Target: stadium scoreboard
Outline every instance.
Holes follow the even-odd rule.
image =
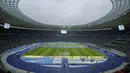
[[[5,22],[4,27],[5,29],[9,29],[10,28],[10,24],[6,23]]]
[[[61,30],[61,34],[67,34],[67,30]]]
[[[122,24],[120,25],[118,25],[118,29],[121,30],[125,30],[125,26]]]

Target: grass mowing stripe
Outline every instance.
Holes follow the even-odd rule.
[[[58,50],[60,51],[58,52],[64,52],[64,49],[62,48]]]
[[[100,56],[101,56],[101,53],[98,51],[93,49],[93,54],[95,51],[95,55]]]
[[[42,50],[37,54],[41,56],[40,54],[47,50],[48,49],[42,48],[41,47]]]
[[[56,51],[56,49],[51,49],[49,53],[48,52],[49,56],[54,56],[54,54]]]
[[[83,49],[78,49],[79,53],[80,51],[81,56],[88,56],[88,52],[87,54],[88,50],[87,52],[86,50],[82,48]]]
[[[54,56],[59,56],[59,49],[55,49],[56,51],[54,54]]]
[[[30,50],[23,55],[29,55],[33,53],[38,49],[36,48],[37,49]]]
[[[89,50],[88,52],[88,48],[85,48],[81,50],[85,51],[84,52],[86,57],[87,56],[93,56],[93,55]]]
[[[80,55],[78,56],[83,56],[84,55],[83,51],[79,48],[75,48],[74,51],[75,49],[78,53],[79,52]]]
[[[96,50],[88,48],[80,48],[82,49],[78,48],[58,48],[60,49],[52,48],[44,48],[40,47],[32,50],[31,50],[24,54],[25,55],[34,55],[41,56],[39,55],[46,56],[59,56],[59,54],[65,52],[69,52],[70,54],[70,56],[104,56],[106,55]]]
[[[68,49],[70,53],[70,56],[74,56],[74,54],[72,50],[73,49]]]
[[[52,48],[49,48],[47,52],[44,53],[48,55],[46,56],[50,56],[50,51],[51,53]]]
[[[67,52],[71,55],[68,56],[74,56],[72,54],[74,53],[71,52],[71,48],[67,48],[66,47],[65,52]]]
[[[40,53],[41,53],[46,49],[40,48],[35,52],[34,51],[33,55],[40,55]]]
[[[93,49],[89,49],[90,52],[95,56],[105,56],[100,53],[100,52]]]
[[[92,53],[91,49],[90,48],[86,48],[85,50],[88,54],[89,52],[88,56],[95,56],[95,53]]]
[[[72,48],[73,55],[76,56],[81,56],[81,55],[77,50],[73,49]]]
[[[66,51],[67,52],[71,53],[70,54],[70,56],[74,56],[74,54],[71,48],[67,48]]]
[[[42,49],[39,48],[37,48],[28,52],[26,52],[28,53],[24,55],[38,55],[37,52]]]
[[[84,50],[85,54],[88,56],[93,56],[93,55],[89,50],[88,52],[88,48],[87,48],[85,49]]]
[[[48,56],[48,52],[51,50],[49,48],[47,49],[41,53],[40,52],[40,56]]]
[[[94,56],[96,55],[94,51],[90,49],[87,50]]]

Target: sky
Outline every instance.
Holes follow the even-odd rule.
[[[112,8],[112,4],[110,0],[20,0],[19,4],[18,6],[21,11],[22,12],[27,16],[39,22],[51,25],[68,26],[79,25],[86,24],[96,20],[104,16],[109,12],[110,12]]]

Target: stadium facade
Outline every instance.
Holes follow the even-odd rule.
[[[128,73],[130,72],[130,68],[129,64],[130,60],[130,31],[129,27],[130,27],[129,23],[130,23],[129,19],[130,9],[130,0],[111,0],[113,7],[111,11],[108,14],[101,18],[93,22],[86,24],[82,25],[70,26],[72,27],[66,26],[62,26],[50,25],[38,22],[28,17],[21,12],[18,7],[18,4],[20,0],[0,0],[0,60],[0,72],[3,73],[31,73],[35,72],[38,73],[98,73],[102,72],[107,73]],[[63,49],[57,50],[57,45],[64,47],[65,43],[79,43],[85,45],[85,47],[89,47],[89,48],[97,51],[106,55],[106,57],[89,56],[83,57],[85,56],[78,56],[72,57],[70,53],[75,54],[75,51],[78,55],[82,55],[79,53],[85,54],[84,50],[86,51],[86,49],[81,49],[77,48],[74,51],[73,48],[77,46],[72,47],[70,46],[74,46],[69,44],[66,45],[70,47],[72,48],[69,51],[65,49]],[[56,47],[51,46],[47,46],[47,48],[56,48],[56,50],[51,49],[49,50],[45,50],[41,51],[41,49],[38,49],[36,54],[36,48],[42,47],[49,43],[54,43]],[[29,56],[29,58],[28,58],[22,56],[29,51],[31,52],[32,49],[34,55],[37,55],[35,56]],[[3,28],[5,23],[7,23],[11,24],[11,25],[10,29],[5,29]],[[118,25],[124,25],[126,30],[122,30],[122,31],[118,29]],[[96,54],[92,52],[94,51],[88,50],[87,51],[90,55],[96,55]],[[61,34],[61,30],[67,30],[67,34]],[[46,55],[44,54],[45,52],[48,56],[48,53],[52,55],[48,57],[41,56],[42,55]],[[59,55],[59,51],[61,51],[60,54],[67,54],[67,58],[62,55]],[[59,56],[54,57],[55,54],[58,54]],[[76,60],[76,63],[72,63],[75,62],[71,60]],[[43,62],[47,61],[47,64]],[[101,60],[102,60],[104,61],[102,63]],[[60,43],[64,43],[64,45],[62,44]],[[39,56],[39,52],[40,52],[40,56]],[[61,64],[57,64],[57,62],[59,63]],[[71,53],[68,52],[71,51]],[[100,62],[98,63],[99,60]],[[56,64],[51,64],[54,63]]]

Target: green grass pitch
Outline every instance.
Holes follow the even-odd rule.
[[[69,53],[69,56],[105,56],[105,54],[90,48],[85,47],[87,48],[46,48],[40,47],[38,48],[37,48],[33,50],[31,50],[25,53],[24,56],[60,56],[60,53],[64,53],[65,52]]]

